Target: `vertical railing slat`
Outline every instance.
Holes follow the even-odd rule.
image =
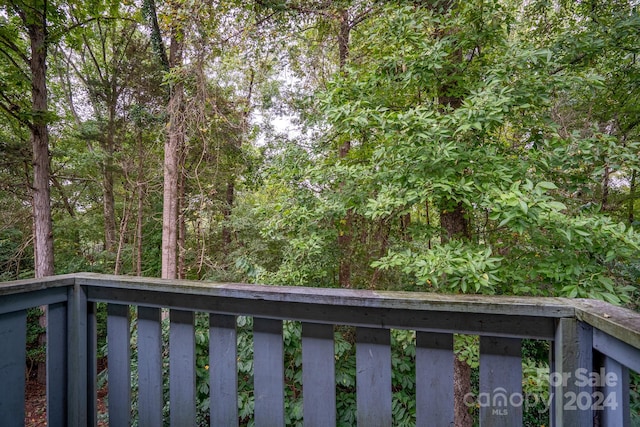
[[[47,393],[47,425],[52,426],[62,426],[67,424],[67,344],[68,340],[67,327],[68,316],[66,303],[57,303],[48,306],[47,313],[47,342],[46,351],[47,377],[46,381]]]
[[[107,335],[108,357],[108,397],[109,425],[115,427],[126,427],[130,426],[131,394],[131,385],[130,314],[129,305],[113,304],[107,304]]]
[[[223,426],[238,426],[237,368],[237,344],[236,317],[229,315],[210,314],[209,364],[210,384],[210,427]]]
[[[23,426],[25,421],[25,372],[26,350],[26,334],[27,314],[25,309],[0,315],[0,344],[1,348],[0,355],[0,419],[3,426]]]
[[[196,424],[196,392],[195,369],[195,334],[194,330],[195,320],[195,313],[190,311],[170,310],[169,354],[170,358],[169,366],[170,410],[170,422],[172,426],[190,426]]]
[[[478,400],[480,407],[480,427],[509,427],[522,425],[524,398],[522,391],[522,367],[521,340],[519,339],[481,336],[480,341],[480,386]]]
[[[579,371],[586,372],[591,372],[593,368],[593,336],[592,327],[573,318],[560,318],[556,327],[556,336],[553,342],[552,363],[554,369],[551,373],[553,399],[553,413],[551,417],[552,427],[569,426],[587,426],[593,424],[593,412],[590,408],[580,410],[573,400],[583,391],[591,395],[593,388],[576,380],[576,375]]]
[[[88,420],[87,427],[97,427],[97,336],[97,304],[94,302],[87,302],[87,366],[86,370],[87,374],[87,416]]]
[[[454,365],[453,334],[416,332],[416,425],[453,426],[454,418]]]
[[[303,417],[305,426],[327,426],[336,425],[336,394],[335,371],[335,355],[333,331],[333,325],[308,323],[302,323],[302,375],[303,397]]]
[[[89,425],[88,402],[88,380],[87,376],[88,364],[88,326],[87,322],[88,312],[86,289],[78,284],[69,288],[68,301],[68,341],[67,360],[68,388],[67,392],[68,420],[68,426],[82,426]]]
[[[161,309],[140,306],[138,310],[138,336],[137,340],[138,374],[138,409],[139,427],[157,427],[163,425],[162,415],[163,405],[162,350]]]
[[[389,329],[379,329],[359,327],[356,330],[356,378],[357,422],[359,426],[378,427],[391,426],[392,422],[391,360],[390,333]]]
[[[282,321],[262,318],[254,318],[254,387],[255,405],[254,409],[255,425],[259,427],[281,426],[285,424],[284,411],[284,374]]]
[[[630,420],[629,369],[612,358],[604,356],[603,371],[597,373],[603,386],[599,391],[602,395],[594,394],[593,405],[599,406],[598,410],[601,410],[602,418],[602,427],[627,427],[631,425]]]

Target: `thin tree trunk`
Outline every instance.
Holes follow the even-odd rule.
[[[222,210],[224,221],[222,232],[222,238],[225,249],[228,253],[232,241],[231,228],[228,223],[232,212],[232,207],[234,202],[235,194],[235,186],[234,182],[235,180],[234,176],[230,176],[228,180],[227,185],[225,199],[225,203]]]
[[[460,360],[456,357],[454,360],[454,394],[455,398],[454,413],[454,423],[456,427],[464,427],[473,425],[473,419],[466,404],[464,404],[464,396],[467,396],[471,391],[471,385],[469,379],[471,376],[471,367],[465,362]]]
[[[180,153],[184,138],[183,113],[184,99],[184,85],[179,81],[172,85],[168,107],[169,120],[168,135],[165,143],[164,162],[163,216],[162,249],[162,267],[161,278],[177,279],[178,265],[177,261],[178,243],[178,237],[179,181],[181,172],[180,167]],[[182,63],[183,37],[175,28],[171,37],[169,62],[172,69]]]
[[[628,219],[629,225],[633,225],[634,221],[635,221],[634,217],[634,213],[636,196],[636,187],[637,171],[633,169],[630,184],[629,192],[628,213]]]
[[[109,107],[109,115],[106,139],[102,145],[105,157],[102,165],[103,179],[103,208],[105,240],[105,250],[111,254],[115,249],[117,238],[116,226],[115,205],[113,167],[113,156],[115,149],[115,105]]]
[[[146,190],[145,191],[144,174],[144,148],[142,135],[142,131],[138,130],[138,166],[136,183],[137,189],[137,211],[135,239],[136,239],[135,271],[137,276],[142,276],[142,256],[143,240],[144,198]]]
[[[610,177],[611,171],[609,165],[605,163],[604,172],[603,171],[602,190],[601,207],[602,211],[607,211],[609,206],[609,197]]]
[[[224,222],[222,234],[224,248],[227,253],[230,251],[230,246],[232,242],[232,228],[229,223],[233,209],[235,198],[235,188],[236,176],[232,172],[228,178],[225,199],[225,204],[223,208],[223,214]],[[249,131],[251,106],[253,90],[255,81],[255,72],[253,68],[250,70],[248,90],[244,101],[245,105],[242,122],[242,134],[235,144],[234,148],[238,150],[242,150],[242,144]]]
[[[178,231],[177,242],[178,260],[177,273],[177,278],[184,279],[186,271],[185,257],[186,231],[186,225],[184,217],[184,212],[186,207],[185,192],[185,180],[186,176],[184,172],[185,158],[185,148],[184,143],[181,143],[179,150],[179,159],[178,198],[178,208],[177,227]]]
[[[353,233],[353,212],[348,209],[345,216],[338,228],[338,245],[340,257],[339,266],[339,286],[343,288],[351,288],[351,245]],[[339,158],[344,158],[347,156],[350,149],[350,142],[346,141],[339,150]]]
[[[341,288],[351,288],[351,272],[352,268],[351,257],[351,245],[353,230],[353,212],[349,209],[338,228],[338,244],[340,260],[339,260],[338,283]],[[349,13],[347,9],[343,9],[338,13],[339,25],[338,43],[339,63],[339,69],[343,72],[347,61],[349,53],[349,40],[351,27],[349,20]],[[343,159],[348,155],[351,149],[351,141],[345,141],[339,150],[339,158]]]

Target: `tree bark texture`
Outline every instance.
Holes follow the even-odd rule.
[[[443,209],[440,214],[440,223],[442,230],[442,243],[445,243],[452,239],[459,238],[470,239],[470,230],[464,207],[462,202],[458,202],[452,209]]]
[[[48,127],[47,122],[48,98],[46,80],[46,58],[47,54],[46,37],[46,20],[44,11],[33,10],[25,12],[30,16],[28,26],[31,50],[30,68],[32,80],[32,98],[33,118],[31,126],[31,142],[33,154],[33,174],[32,195],[34,234],[35,277],[39,278],[54,274],[53,237],[50,200],[50,164]]]
[[[464,402],[464,396],[471,392],[471,385],[469,379],[471,376],[471,368],[466,362],[458,360],[457,356],[454,360],[454,395],[455,399],[454,412],[454,422],[456,427],[464,427],[473,425],[473,420],[468,407]]]
[[[628,209],[628,221],[630,225],[634,225],[633,224],[635,220],[634,214],[636,195],[636,188],[637,170],[633,170],[630,182],[629,194]]]
[[[163,218],[162,235],[162,265],[161,278],[177,279],[178,267],[177,257],[178,253],[179,221],[179,183],[181,171],[181,152],[184,142],[184,85],[179,79],[172,85],[168,107],[169,122],[167,139],[165,143],[164,158]],[[183,35],[180,30],[173,28],[171,37],[169,57],[169,63],[172,70],[182,64],[183,46]]]
[[[137,207],[136,230],[135,236],[136,241],[135,269],[137,277],[142,275],[143,236],[144,206],[144,202],[146,191],[146,186],[144,180],[144,147],[142,135],[142,131],[138,130],[137,140],[138,146],[138,166],[136,183],[137,191]]]
[[[31,55],[30,62],[32,106],[31,141],[33,156],[33,171],[32,194],[34,244],[35,277],[40,278],[54,274],[53,232],[50,199],[50,165],[48,123],[48,97],[46,79],[47,35],[46,6],[41,4],[41,9],[35,8],[22,10],[22,17],[29,33]],[[46,364],[39,361],[37,369],[37,378],[39,383],[44,384],[46,380]],[[43,306],[39,322],[40,326],[47,327],[47,306]],[[46,344],[46,334],[40,334],[38,341],[41,346]]]
[[[348,210],[344,218],[340,223],[338,230],[338,238],[337,242],[339,250],[339,261],[338,282],[340,287],[345,288],[351,288],[351,250],[353,215],[352,211]],[[339,26],[338,42],[339,64],[339,69],[343,71],[347,61],[349,53],[349,41],[351,26],[349,19],[349,12],[346,8],[338,12]],[[351,148],[351,141],[345,141],[339,150],[339,158],[344,158],[348,155]]]
[[[33,121],[31,125],[31,143],[33,150],[33,215],[35,270],[35,277],[49,276],[53,274],[53,228],[51,220],[51,212],[49,179],[50,175],[49,148],[49,131],[47,125],[47,93],[46,70],[47,49],[46,42],[46,23],[44,14],[34,11],[32,17],[33,21],[28,27],[31,46],[31,99],[33,107]]]
[[[116,100],[111,98],[109,108],[109,115],[106,138],[102,144],[102,148],[104,152],[104,158],[102,166],[103,178],[103,210],[105,234],[105,250],[108,252],[114,252],[117,240],[115,206],[114,185],[113,168],[113,157],[115,149],[115,115],[116,117],[115,106]]]

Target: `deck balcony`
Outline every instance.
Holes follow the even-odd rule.
[[[523,424],[521,343],[525,338],[550,341],[550,418],[552,427],[630,426],[629,371],[640,371],[640,314],[597,301],[550,298],[489,297],[480,296],[224,284],[88,274],[77,274],[0,284],[0,418],[2,426],[18,426],[24,423],[25,375],[27,308],[48,306],[47,383],[48,426],[92,426],[97,424],[97,371],[96,304],[107,303],[108,389],[108,410],[110,426],[129,426],[132,421],[132,354],[136,353],[137,423],[141,426],[191,426],[196,424],[196,386],[194,321],[197,312],[209,314],[209,357],[210,426],[238,426],[237,318],[244,315],[253,319],[253,379],[255,426],[285,426],[285,367],[283,361],[283,321],[301,321],[303,421],[305,426],[336,426],[336,376],[334,328],[344,325],[353,327],[356,352],[356,408],[358,426],[392,426],[392,371],[390,337],[392,330],[415,330],[415,390],[416,426],[454,426],[454,334],[479,335],[479,392],[477,402],[481,426],[517,426]],[[163,358],[168,358],[169,391],[163,390]],[[136,318],[137,349],[131,348],[131,318]],[[163,342],[162,323],[169,322],[168,343]],[[168,416],[162,411],[168,396]],[[599,383],[584,379],[599,377]]]

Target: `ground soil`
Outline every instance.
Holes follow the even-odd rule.
[[[25,427],[39,427],[47,425],[46,402],[46,384],[40,384],[37,380],[36,375],[31,375],[27,378],[25,394]],[[107,412],[106,402],[107,392],[106,385],[97,392],[98,400],[98,427],[104,427],[108,426],[108,422],[104,421],[104,416]]]

